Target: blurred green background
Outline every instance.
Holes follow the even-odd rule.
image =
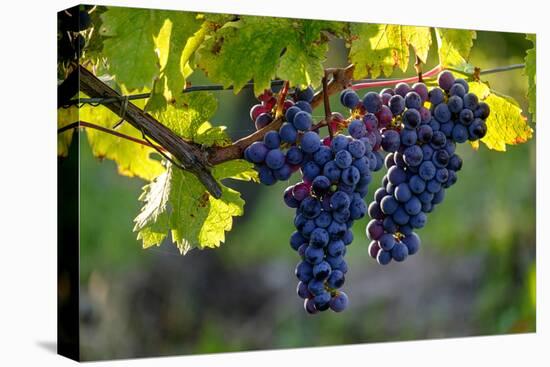
[[[419,232],[423,241],[420,253],[403,263],[382,267],[368,256],[364,229],[368,219],[355,222],[355,240],[346,254],[350,269],[344,288],[350,297],[350,307],[341,315],[329,312],[308,317],[295,293],[297,281],[293,274],[298,255],[287,245],[292,228],[293,211],[284,206],[282,195],[286,182],[267,188],[251,183],[229,182],[241,192],[246,201],[245,216],[236,219],[223,247],[215,250],[194,250],[182,257],[169,241],[157,248],[143,250],[132,231],[134,218],[140,209],[139,196],[144,182],[118,175],[113,161],[100,161],[92,157],[85,135],[81,133],[81,242],[80,246],[81,292],[81,354],[85,360],[312,346],[529,332],[535,332],[535,139],[502,153],[487,150],[483,144],[477,153],[466,144],[457,148],[464,161],[458,184],[447,192],[446,199],[428,218],[428,225]],[[529,44],[521,34],[478,31],[470,62],[482,68],[521,63]],[[219,91],[219,108],[212,122],[227,125],[233,139],[254,131],[247,112],[255,102],[250,90],[237,94]],[[525,112],[527,83],[520,70],[486,76],[492,87],[519,100]],[[332,41],[326,65],[332,67],[346,66],[347,51],[342,41]],[[197,72],[190,78],[194,84],[209,83],[205,76]],[[383,174],[381,170],[374,179],[369,192],[374,192]],[[425,70],[437,64],[434,49]],[[340,111],[338,96],[332,96],[332,109]],[[319,108],[313,115],[324,115]]]

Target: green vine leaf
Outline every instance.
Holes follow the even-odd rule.
[[[106,158],[116,162],[119,174],[131,177],[135,176],[149,181],[161,174],[165,170],[159,160],[153,158],[152,154],[157,153],[154,149],[128,140],[89,128],[85,128],[93,155],[101,159]],[[120,119],[119,117],[104,106],[93,107],[89,105],[85,105],[79,109],[79,120],[90,122],[111,129]],[[142,140],[142,133],[125,121],[116,131]]]
[[[472,30],[451,29],[441,28],[437,28],[435,29],[438,46],[439,62],[442,67],[451,67],[468,72],[473,72],[473,67],[466,62],[469,58],[470,51],[476,38],[476,32]]]
[[[190,73],[185,69],[190,55],[183,53],[188,41],[200,29],[203,22],[196,13],[159,10],[134,9],[130,12],[126,8],[110,7],[102,16],[102,25],[100,32],[105,36],[103,52],[109,63],[109,70],[116,76],[119,83],[131,91],[146,86],[151,88],[154,80],[162,79],[160,93],[155,87],[155,92],[165,95],[167,100],[177,97],[185,85],[185,76]]]
[[[422,62],[426,61],[431,43],[431,35],[429,27],[422,27],[376,24],[370,24],[354,23],[350,25],[352,41],[351,40],[350,61],[356,65],[354,73],[354,77],[358,79],[368,76],[375,78],[381,75],[390,76],[396,67],[405,72],[409,64],[410,56],[410,47],[412,47],[416,55],[420,58]]]
[[[78,109],[76,106],[72,106],[68,108],[59,108],[57,112],[58,125],[58,129],[62,128],[70,124],[79,120],[78,113]],[[63,157],[67,157],[69,152],[69,147],[71,143],[74,130],[73,128],[62,133],[57,135],[57,152],[58,156]]]
[[[525,74],[528,79],[528,90],[527,94],[529,105],[528,111],[531,115],[532,121],[536,123],[536,34],[528,34],[526,38],[533,43],[533,48],[529,49],[526,54],[525,61]]]
[[[237,21],[227,23],[214,34],[206,39],[197,53],[196,62],[199,67],[204,70],[210,79],[227,87],[233,85],[235,93],[239,92],[246,83],[253,79],[255,94],[260,94],[265,89],[270,87],[270,81],[278,76],[289,81],[291,85],[299,85],[312,84],[318,87],[323,71],[323,63],[327,49],[327,39],[321,32],[328,31],[336,33],[341,32],[342,26],[334,22],[243,16]]]
[[[111,7],[101,15],[102,25],[100,32],[105,38],[103,44],[103,54],[108,60],[110,72],[115,75],[119,83],[131,91],[146,86],[150,88],[154,78],[158,76],[159,70],[159,61],[155,49],[154,35],[158,34],[166,18],[168,12],[144,9],[130,9],[119,7]]]
[[[328,32],[334,34],[342,34],[345,23],[339,22],[332,22],[313,20],[300,20],[293,23],[297,38],[289,44],[280,60],[276,76],[284,80],[288,80],[291,85],[303,87],[309,85],[314,87],[318,87],[324,74],[323,63],[326,58],[325,56],[328,51],[328,45],[326,37],[322,32]]]
[[[528,124],[526,117],[522,115],[522,110],[514,100],[509,97],[499,95],[492,91],[487,84],[479,82],[469,82],[470,91],[478,96],[480,100],[485,101],[490,107],[491,111],[487,121],[487,135],[481,141],[490,149],[501,151],[506,151],[506,146],[523,143],[533,137],[533,130]]]
[[[196,92],[183,95],[181,105],[171,104],[164,110],[153,113],[153,116],[172,130],[177,134],[195,143],[208,147],[215,145],[220,146],[225,146],[231,144],[231,141],[225,130],[225,126],[214,126],[208,121],[215,113],[217,109],[217,100],[211,93],[205,92]]]
[[[218,247],[225,239],[225,232],[232,228],[232,217],[243,215],[244,202],[238,192],[223,185],[220,181],[228,178],[249,181],[258,181],[257,172],[253,169],[253,165],[243,160],[233,160],[214,166],[211,174],[219,181],[222,188],[222,197],[218,199],[213,198],[195,176],[187,172],[168,165],[168,169],[151,183],[145,186],[143,194],[140,199],[145,203],[140,214],[135,218],[135,229],[145,248],[155,245],[160,245],[169,233],[183,255],[193,248]],[[213,127],[207,120],[211,118],[217,109],[217,101],[211,93],[205,92],[184,94],[181,105],[169,104],[165,110],[154,115],[157,119],[181,136],[203,146],[222,146],[232,143],[222,127]]]
[[[186,69],[189,59],[193,52],[193,45],[184,53],[188,42],[196,43],[195,32],[200,32],[202,24],[195,13],[181,12],[171,12],[162,29],[155,41],[160,59],[161,72],[166,78],[166,88],[170,93],[170,97],[174,99],[179,99],[181,90],[185,87],[186,74],[190,73]],[[197,46],[195,45],[195,51]]]
[[[140,198],[144,203],[142,210],[136,218],[134,231],[138,232],[138,240],[142,240],[143,247],[147,248],[155,245],[159,246],[169,233],[182,255],[194,248],[202,249],[219,247],[221,243],[225,241],[225,232],[231,230],[234,216],[241,216],[244,211],[244,201],[238,192],[221,184],[222,194],[220,199],[213,198],[193,175],[169,165],[168,170],[152,182],[144,187],[144,192]],[[258,179],[251,163],[241,160],[236,160],[223,163],[214,167],[212,174],[218,180],[229,178],[244,180]]]

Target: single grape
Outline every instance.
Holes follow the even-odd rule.
[[[349,301],[348,302],[348,297],[345,292],[340,291],[337,295],[331,298],[330,303],[330,309],[336,312],[340,312],[346,309],[348,305]]]
[[[417,141],[418,137],[415,129],[404,128],[403,130],[402,128],[400,135],[401,139],[401,143],[406,146],[410,146],[415,144]]]
[[[444,123],[450,120],[451,116],[451,112],[447,104],[443,103],[441,103],[436,106],[434,110],[434,116],[440,123]]]
[[[406,128],[413,129],[420,125],[421,121],[421,117],[420,113],[417,109],[409,108],[403,114],[403,122]],[[418,96],[415,92],[411,92],[417,95],[415,96]]]
[[[279,147],[281,142],[281,140],[279,135],[277,131],[270,131],[265,135],[263,140],[265,145],[270,149],[275,149]]]
[[[425,143],[429,143],[432,138],[433,134],[433,130],[431,126],[429,125],[422,125],[418,128],[417,132],[417,136],[419,141]]]
[[[297,165],[301,164],[304,158],[303,152],[298,147],[292,146],[294,147],[290,147],[286,153],[286,158],[287,162],[293,165]]]
[[[313,269],[312,265],[305,261],[301,261],[296,267],[295,270],[295,274],[297,278],[301,281],[305,283],[309,282],[313,277]]]
[[[314,153],[320,148],[321,144],[319,136],[316,132],[310,131],[308,131],[303,135],[301,140],[300,145],[303,151],[307,153]]]
[[[368,248],[369,255],[374,259],[376,259],[377,255],[380,250],[380,246],[378,242],[379,241],[371,241]]]
[[[330,275],[327,280],[327,284],[330,288],[335,289],[341,288],[345,282],[345,276],[343,272],[339,270],[335,270],[330,273]]]
[[[459,143],[463,143],[467,141],[469,137],[469,133],[467,128],[464,125],[460,124],[455,124],[455,125],[452,132],[452,138],[455,142]]]
[[[300,100],[301,101],[297,101],[295,104],[296,107],[300,108],[301,111],[304,111],[311,114],[312,112],[312,108],[310,104],[306,101]]]
[[[341,104],[350,109],[354,109],[355,108],[359,105],[360,101],[360,99],[356,92],[352,90],[347,89],[342,92],[341,97]]]
[[[293,194],[292,193],[293,187],[291,186],[286,189],[285,189],[283,197],[285,203],[288,207],[293,208],[298,208],[300,204],[300,202],[294,198]]]
[[[322,248],[318,248],[313,246],[314,245],[309,245],[305,252],[305,257],[306,261],[313,265],[319,264],[323,259],[324,255],[324,252]]]
[[[360,120],[353,120],[348,127],[348,132],[349,130],[350,135],[356,139],[358,139],[362,137],[366,134],[367,130],[364,123]]]
[[[382,135],[382,140],[381,144],[383,149],[388,152],[394,152],[398,150],[400,145],[401,139],[400,135],[397,131],[393,130],[386,130]]]
[[[315,314],[319,312],[317,309],[313,298],[309,298],[304,300],[304,310],[309,314]]]
[[[266,158],[267,155],[270,151],[266,145],[262,142],[255,142],[245,149],[245,156],[248,157],[248,160],[254,163],[259,163],[263,162]]]
[[[379,238],[378,243],[379,247],[385,251],[389,251],[394,247],[395,243],[395,239],[392,234],[386,233]]]
[[[389,106],[390,110],[394,116],[401,114],[405,108],[405,99],[400,95],[395,95],[389,99]]]
[[[466,93],[466,91],[464,87],[460,83],[456,83],[450,88],[449,92],[450,96],[457,96],[463,98]]]
[[[299,111],[301,112],[296,113],[292,122],[295,128],[300,131],[305,131],[309,129],[312,125],[312,117],[309,113],[304,111]]]
[[[421,107],[423,103],[422,97],[417,93],[415,91],[411,91],[406,94],[405,99],[405,104],[407,108],[419,110]]]
[[[455,82],[455,79],[452,73],[448,71],[442,71],[438,76],[438,83],[440,87],[441,88],[445,91],[448,92],[451,88]]]
[[[466,108],[461,111],[460,112],[459,117],[460,121],[463,125],[468,126],[474,119],[474,114],[471,109]]]
[[[428,92],[430,103],[435,106],[439,104],[444,102],[445,98],[444,92],[440,89],[438,88],[434,88]]]
[[[338,151],[346,149],[348,144],[349,144],[349,141],[347,137],[343,135],[338,135],[333,138],[333,139],[331,143],[331,147],[333,151],[334,152],[338,152]]]
[[[281,168],[284,165],[285,161],[285,156],[283,152],[279,149],[272,149],[266,154],[265,158],[265,162],[268,167],[274,170]]]
[[[369,239],[374,240],[378,240],[383,233],[384,233],[384,229],[382,223],[378,220],[374,220],[373,218],[368,224],[366,228],[367,236]]]
[[[406,246],[408,250],[408,254],[410,255],[414,255],[418,250],[420,246],[420,240],[419,236],[415,233],[414,232],[409,235],[405,236],[402,240],[402,241]]]
[[[453,113],[460,113],[460,112],[463,108],[463,101],[461,97],[456,95],[449,97],[447,104],[450,112]]]
[[[377,113],[380,111],[382,104],[382,100],[379,94],[375,92],[367,92],[363,99],[363,104],[367,111],[371,113]]]
[[[258,172],[260,183],[264,184],[265,185],[272,185],[277,181],[271,169],[266,166],[260,166]]]
[[[394,260],[400,262],[404,261],[408,255],[408,249],[406,245],[401,242],[399,242],[392,248],[391,253],[391,255]]]
[[[297,131],[294,126],[290,123],[287,122],[282,124],[279,130],[279,134],[282,141],[288,143],[292,144],[296,142],[298,136]]]
[[[314,91],[312,87],[308,86],[307,88],[302,90],[300,89],[296,89],[296,96],[297,100],[302,101],[303,101],[310,103],[313,99],[314,95]]]
[[[299,281],[296,291],[298,296],[303,299],[307,299],[313,297],[313,295],[309,291],[306,283]]]
[[[365,145],[362,141],[358,140],[353,140],[348,144],[348,148],[347,148],[349,152],[352,156],[353,158],[360,159],[364,156],[367,150],[366,149]]]
[[[319,280],[324,280],[328,278],[332,270],[330,266],[326,261],[323,261],[318,264],[314,265],[312,270],[314,279]]]
[[[463,96],[464,108],[471,109],[469,110],[475,111],[478,107],[479,100],[478,99],[477,95],[476,95],[472,93],[469,93]]]
[[[325,176],[321,175],[316,177],[315,177],[313,181],[312,182],[312,186],[311,190],[316,196],[320,197],[324,195],[329,191],[331,184],[330,180]]]
[[[386,265],[390,263],[392,259],[392,256],[390,252],[382,250],[380,250],[377,255],[377,262],[381,265]]]

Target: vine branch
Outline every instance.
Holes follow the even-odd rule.
[[[92,73],[80,65],[74,72],[78,73],[80,90],[92,98],[96,97],[117,98],[119,100],[103,104],[117,115],[123,114],[124,119],[133,126],[165,149],[174,159],[180,163],[183,168],[195,175],[210,193],[216,198],[220,198],[222,193],[220,185],[211,174],[209,167],[210,165],[204,153],[198,145],[186,141],[150,115],[139,108],[129,101],[124,111],[121,107],[125,102],[121,95],[100,80]]]

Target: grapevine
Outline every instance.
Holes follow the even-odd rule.
[[[526,67],[530,83],[534,83],[533,60],[526,59],[526,64],[482,70],[467,63],[469,50],[455,49],[438,27],[439,64],[426,72],[421,71],[431,40],[421,47],[414,40],[431,37],[423,26],[398,32],[418,32],[405,44],[389,39],[401,52],[391,59],[378,59],[370,43],[362,38],[373,30],[367,25],[268,19],[265,23],[253,17],[215,16],[190,14],[180,19],[168,11],[152,18],[144,9],[133,21],[155,34],[136,49],[145,60],[133,69],[126,67],[125,42],[134,37],[127,28],[129,19],[123,12],[104,8],[76,7],[59,14],[59,75],[65,75],[59,86],[58,106],[60,114],[80,108],[83,113],[72,120],[60,117],[58,147],[61,155],[67,155],[72,129],[86,129],[95,155],[115,160],[122,173],[148,180],[141,198],[144,207],[135,220],[135,229],[145,248],[163,243],[169,233],[183,255],[193,248],[216,248],[225,240],[224,233],[231,229],[232,217],[243,214],[244,203],[239,194],[223,184],[225,178],[255,181],[267,186],[290,181],[295,173],[300,179],[282,192],[282,200],[293,212],[294,232],[288,234],[290,246],[300,258],[294,270],[298,282],[296,291],[308,315],[328,310],[340,312],[346,309],[352,298],[343,289],[348,271],[347,250],[354,240],[352,229],[355,222],[369,216],[364,238],[355,240],[381,265],[403,261],[420,251],[422,237],[416,232],[427,225],[431,213],[443,203],[447,190],[456,183],[464,160],[455,152],[458,144],[470,143],[475,149],[483,142],[489,149],[506,150],[506,146],[526,142],[534,133],[515,103],[493,91],[481,79],[483,75]],[[232,142],[223,128],[209,123],[217,105],[211,91],[232,90],[236,93],[250,87],[259,101],[250,108],[249,116],[255,132]],[[351,40],[349,67],[324,69],[321,56],[329,35]],[[257,46],[256,60],[231,57],[234,50],[240,50],[259,39],[272,39],[272,47]],[[406,70],[410,45],[415,49],[415,77],[379,79],[380,73],[389,77],[395,68]],[[187,79],[194,69],[201,69],[217,85],[190,85]],[[349,112],[345,115],[331,111],[329,96],[339,94],[340,103]],[[167,23],[176,35],[170,47],[158,40],[156,35],[169,34]],[[372,190],[372,173],[385,168],[383,179]],[[97,143],[97,134],[111,138],[109,149]],[[313,111],[323,103],[325,118],[316,119]],[[466,44],[475,37],[468,31],[458,32]],[[93,120],[101,107],[106,118]],[[160,154],[162,163],[149,158],[154,152]],[[534,101],[534,86],[530,85],[529,101]],[[182,199],[175,187],[189,191]],[[299,27],[303,33],[287,31]],[[314,37],[305,42],[302,36]]]

